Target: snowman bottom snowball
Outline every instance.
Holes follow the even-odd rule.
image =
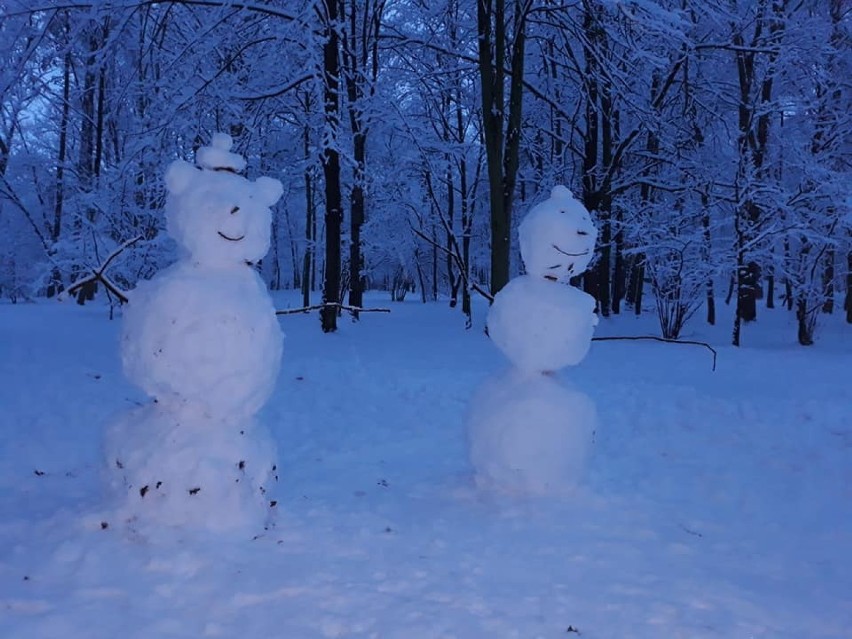
[[[475,395],[471,403],[467,419],[470,457],[478,487],[514,494],[557,494],[570,492],[578,483],[583,473],[588,448],[597,425],[597,415],[594,403],[586,394],[566,387],[551,376],[527,376],[510,371],[485,382]]]
[[[109,481],[115,500],[115,517],[138,529],[148,530],[163,527],[184,527],[188,529],[220,533],[244,532],[248,534],[257,533],[271,524],[276,507],[275,488],[277,481],[276,447],[268,431],[259,423],[251,421],[213,423],[194,414],[189,408],[179,414],[154,404],[132,411],[112,424],[107,434],[104,451],[110,475]]]

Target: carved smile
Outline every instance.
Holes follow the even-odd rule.
[[[224,239],[231,242],[238,242],[244,239],[245,235],[237,237],[231,237],[225,234],[220,231],[218,231],[218,235]]]
[[[556,244],[552,244],[552,246],[555,250],[564,255],[571,257],[580,257],[589,254],[589,250],[579,253],[570,253],[565,251],[560,248]]]

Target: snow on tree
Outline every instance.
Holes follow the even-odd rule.
[[[11,0],[0,9],[0,51],[7,62],[0,75],[0,295],[11,299],[59,293],[132,238],[142,236],[113,268],[113,282],[128,289],[172,259],[172,248],[162,231],[160,157],[188,155],[218,129],[237,138],[249,175],[280,176],[292,197],[273,233],[272,252],[263,260],[265,277],[277,288],[303,287],[304,306],[324,279],[326,301],[341,302],[351,280],[376,290],[411,281],[424,300],[443,298],[460,305],[471,325],[470,291],[499,290],[516,272],[513,211],[557,183],[569,184],[596,219],[600,235],[593,267],[584,276],[584,289],[597,297],[600,316],[656,306],[662,335],[674,338],[703,303],[713,324],[719,286],[733,275],[740,324],[759,316],[760,295],[772,309],[779,289],[789,310],[796,310],[800,343],[812,343],[821,317],[852,298],[852,243],[843,186],[849,177],[848,21],[843,0],[732,0],[723,4],[660,0],[572,3],[555,11],[545,3],[461,2],[404,3],[392,11],[385,2],[295,1],[283,9],[255,3],[174,3],[74,5],[59,11]],[[387,274],[402,234],[407,248]],[[325,328],[333,331],[337,315],[325,311]],[[81,303],[102,290],[79,290]],[[403,202],[398,193],[423,195]]]

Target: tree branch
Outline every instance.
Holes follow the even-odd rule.
[[[390,313],[392,309],[384,308],[368,308],[356,307],[336,302],[328,302],[326,303],[313,305],[292,309],[276,310],[276,315],[286,315],[303,313],[307,313],[314,310],[321,310],[327,308],[335,308],[346,311],[359,313],[374,312]]]
[[[290,21],[296,20],[296,15],[272,7],[251,2],[238,2],[227,0],[134,0],[124,3],[117,2],[108,6],[111,11],[126,9],[133,9],[141,7],[162,4],[185,5],[190,6],[225,7],[231,9],[243,10],[284,19]],[[43,6],[37,6],[24,10],[8,13],[5,17],[10,18],[29,15],[40,12],[82,9],[89,10],[103,6],[101,2],[80,2],[70,1],[63,4],[50,4]]]
[[[464,263],[461,257],[454,251],[438,243],[432,238],[428,236],[420,230],[410,226],[412,232],[433,247],[441,251],[452,258],[460,270],[461,277],[466,280],[468,288],[480,294],[492,304],[495,297],[478,284],[470,279],[465,277],[464,267]]]
[[[102,282],[105,288],[117,297],[122,304],[128,303],[128,297],[127,293],[118,287],[109,277],[105,275],[105,270],[114,259],[123,251],[143,239],[143,235],[139,235],[125,242],[118,247],[107,257],[103,263],[88,276],[74,282],[67,290],[68,294],[73,295],[85,285],[98,281]]]
[[[609,336],[605,337],[593,337],[591,341],[635,341],[646,340],[677,344],[702,346],[710,351],[713,357],[712,370],[716,371],[717,351],[707,343],[699,341],[672,339],[654,336]]]

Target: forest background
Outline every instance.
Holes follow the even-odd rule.
[[[735,304],[732,343],[740,345],[742,323],[756,321],[762,305],[795,313],[798,343],[813,344],[822,314],[840,312],[852,324],[852,213],[851,4],[846,0],[295,0],[281,1],[6,0],[0,13],[0,297],[13,301],[73,293],[80,304],[103,294],[118,301],[102,284],[73,287],[121,248],[105,279],[125,291],[173,260],[176,248],[164,232],[162,174],[170,160],[191,157],[217,131],[226,131],[248,160],[248,176],[270,175],[282,180],[286,194],[274,210],[271,251],[258,267],[271,289],[300,288],[305,306],[318,301],[362,306],[364,290],[387,290],[394,301],[416,293],[423,301],[445,299],[471,319],[471,295],[493,295],[522,268],[514,235],[518,219],[556,184],[566,184],[593,214],[600,233],[593,268],[578,283],[596,297],[601,316],[655,308],[663,337],[676,338],[696,311],[714,324],[717,298]],[[327,304],[320,315],[323,331],[335,331],[339,309]]]

